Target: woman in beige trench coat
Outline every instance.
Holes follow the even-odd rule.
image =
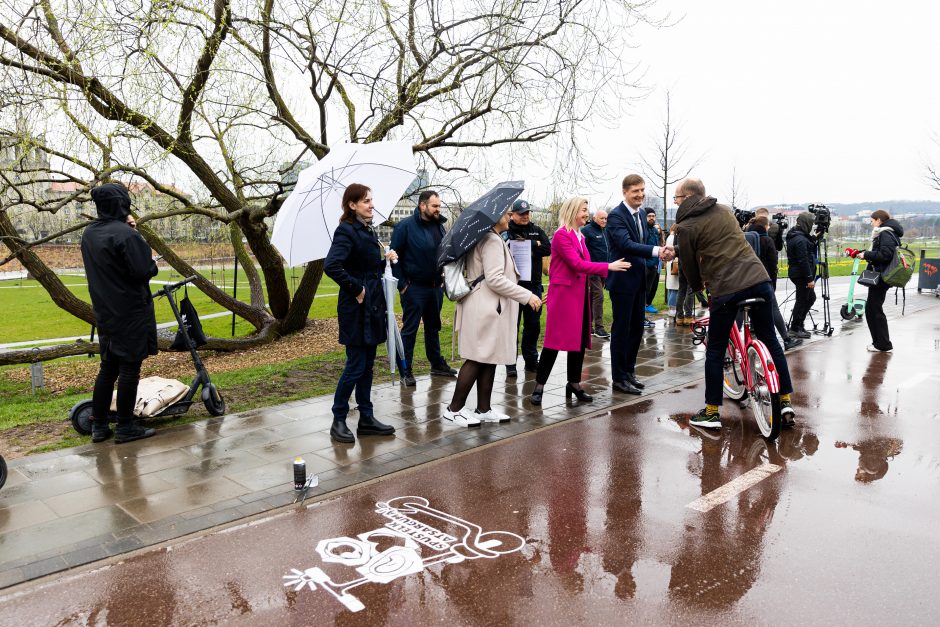
[[[465,360],[459,372],[453,398],[444,412],[444,420],[463,426],[477,426],[482,422],[498,422],[510,420],[508,415],[493,411],[490,404],[497,365],[514,363],[516,356],[516,343],[518,308],[520,304],[529,306],[536,310],[541,306],[541,300],[531,292],[518,285],[518,275],[507,245],[499,235],[508,228],[509,216],[507,211],[490,232],[484,235],[467,257],[466,274],[471,281],[481,275],[485,278],[474,287],[472,291],[457,304],[455,329],[459,334],[459,353]],[[477,409],[472,413],[464,407],[473,384],[477,385]]]

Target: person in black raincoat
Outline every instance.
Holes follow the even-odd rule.
[[[904,232],[903,227],[884,210],[880,209],[873,212],[870,217],[873,229],[871,250],[858,252],[858,256],[869,263],[869,268],[883,273],[894,256]],[[868,296],[865,306],[865,317],[872,339],[872,344],[866,348],[871,352],[891,352],[893,348],[889,333],[887,318],[883,309],[884,302],[890,286],[881,279],[877,285],[868,288]]]
[[[324,265],[324,272],[338,284],[340,290],[337,303],[339,330],[339,342],[346,346],[346,363],[334,396],[331,438],[336,442],[351,443],[356,440],[346,424],[350,396],[354,390],[359,413],[357,435],[393,435],[395,428],[375,420],[371,394],[376,347],[387,340],[387,313],[382,278],[386,256],[394,262],[398,255],[393,251],[385,253],[372,227],[373,205],[371,189],[355,182],[346,188],[342,200],[343,212]]]
[[[107,422],[114,386],[117,381],[117,424],[115,442],[121,443],[152,436],[156,431],[137,425],[133,415],[142,362],[147,356],[157,354],[156,320],[149,282],[158,272],[150,247],[141,235],[127,222],[132,201],[127,190],[122,184],[108,183],[90,190],[99,218],[85,229],[81,242],[81,251],[99,335],[101,362],[93,393],[93,442],[103,442],[113,434]]]
[[[816,241],[813,237],[814,214],[807,211],[799,214],[796,225],[786,234],[786,248],[788,260],[788,276],[795,289],[795,299],[789,331],[790,336],[806,339],[810,337],[810,333],[804,328],[805,319],[816,299],[815,288],[816,264]]]

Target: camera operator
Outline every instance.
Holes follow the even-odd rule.
[[[803,339],[810,338],[810,333],[804,329],[805,318],[816,299],[815,289],[816,243],[813,234],[815,215],[807,211],[799,214],[796,225],[788,231],[786,238],[786,246],[788,262],[788,277],[795,287],[795,300],[790,327],[790,334]]]
[[[750,225],[746,228],[744,232],[753,232],[759,234],[759,250],[758,257],[770,277],[774,290],[776,290],[778,274],[778,254],[774,242],[768,233],[770,224],[767,215],[759,215],[760,209],[758,215],[752,220]],[[803,343],[801,338],[790,336],[775,296],[772,303],[774,325],[783,340],[785,350],[789,350]]]

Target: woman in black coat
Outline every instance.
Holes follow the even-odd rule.
[[[131,199],[126,188],[121,184],[107,183],[91,189],[91,193],[99,218],[86,228],[81,241],[81,251],[98,331],[101,362],[93,393],[92,441],[96,443],[107,440],[112,434],[108,418],[114,386],[117,382],[117,419],[116,444],[153,436],[155,429],[142,427],[135,422],[133,414],[143,359],[157,354],[157,333],[154,306],[148,281],[159,273],[150,248],[141,235],[127,222],[131,207]]]
[[[334,441],[351,444],[356,440],[346,424],[350,396],[354,390],[359,413],[357,435],[393,435],[395,429],[376,420],[373,414],[373,405],[370,398],[376,349],[387,337],[386,303],[381,279],[387,257],[393,261],[398,260],[395,251],[385,253],[372,227],[373,205],[371,190],[362,184],[351,184],[345,190],[342,201],[343,212],[324,265],[324,272],[340,286],[337,307],[339,330],[339,342],[346,346],[346,364],[337,386],[332,407],[333,421],[330,433]]]
[[[893,257],[903,235],[903,229],[899,223],[891,218],[887,211],[878,209],[871,214],[872,232],[872,250],[859,252],[858,256],[869,263],[868,269],[883,272]],[[893,348],[889,334],[887,319],[883,309],[884,300],[890,287],[880,279],[878,284],[869,288],[868,296],[865,307],[865,316],[873,343],[866,348],[871,352],[891,352]]]

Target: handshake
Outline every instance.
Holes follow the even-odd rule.
[[[670,246],[660,246],[659,257],[660,259],[667,262],[672,260],[676,256],[674,247]]]

